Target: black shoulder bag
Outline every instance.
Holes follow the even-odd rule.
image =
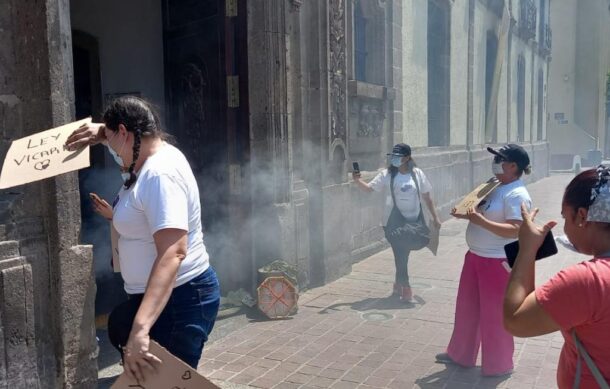
[[[385,230],[386,239],[392,244],[406,244],[412,250],[418,250],[427,246],[430,241],[430,231],[425,222],[422,207],[418,181],[412,168],[411,175],[416,187],[418,199],[420,202],[420,212],[417,220],[410,222],[404,217],[396,205],[394,190],[394,181],[395,175],[391,175],[390,190],[393,202],[393,207],[388,220]]]

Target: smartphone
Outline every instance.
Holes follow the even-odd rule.
[[[100,197],[97,194],[93,193],[89,193],[89,195],[91,199],[92,200],[100,202],[102,201]]]
[[[558,250],[552,233],[553,232],[549,231],[546,236],[541,246],[536,254],[535,260],[537,260],[551,256],[557,254]],[[515,262],[519,249],[519,242],[518,240],[504,246],[504,248],[507,258],[509,266],[512,268]]]
[[[353,162],[353,173],[358,174],[360,173],[359,163],[357,162]]]

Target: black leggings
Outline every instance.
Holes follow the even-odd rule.
[[[395,283],[402,286],[410,286],[409,280],[408,269],[408,262],[411,249],[408,242],[392,239],[388,239],[387,235],[386,233],[386,238],[390,244],[394,255],[395,265],[396,270],[395,279]]]

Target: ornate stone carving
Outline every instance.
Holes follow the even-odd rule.
[[[372,137],[376,138],[381,136],[385,116],[385,112],[382,103],[364,102],[360,105],[359,120],[359,125],[357,135],[359,137]]]
[[[209,82],[206,69],[205,64],[191,62],[184,65],[181,75],[180,81],[181,89],[180,93],[183,97],[179,118],[183,132],[180,137],[183,142],[181,146],[191,158],[197,154],[197,150],[201,144],[201,138],[204,131],[207,118],[205,101]]]
[[[334,0],[329,2],[329,35],[330,55],[329,62],[330,71],[331,125],[331,141],[337,138],[341,139],[345,141],[346,133],[346,126],[347,102],[346,91],[347,87],[346,72],[345,2],[345,0]]]
[[[291,0],[291,4],[292,4],[294,10],[298,11],[303,2],[303,0]]]

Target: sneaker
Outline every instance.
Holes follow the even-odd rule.
[[[454,360],[450,357],[448,353],[440,353],[435,356],[435,358],[437,363],[450,364],[456,364]]]
[[[409,287],[402,287],[401,290],[400,299],[401,301],[410,303],[413,302],[413,296],[412,289]]]

